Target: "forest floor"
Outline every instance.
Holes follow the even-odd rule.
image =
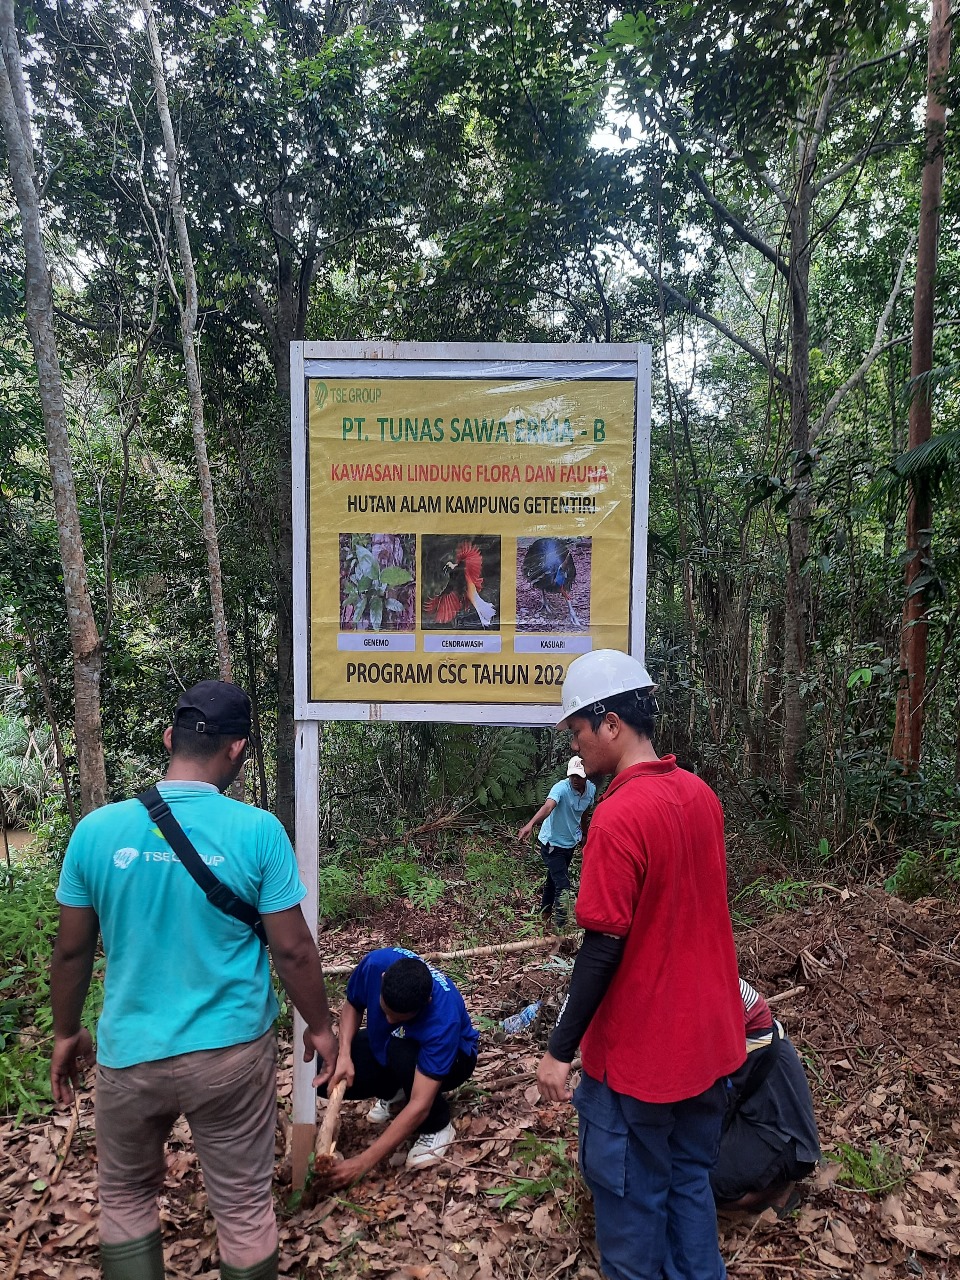
[[[910,905],[871,889],[819,887],[813,902],[737,932],[742,973],[768,996],[799,989],[773,1006],[807,1064],[825,1154],[823,1165],[804,1187],[801,1206],[783,1221],[767,1213],[721,1219],[721,1246],[730,1276],[752,1280],[844,1276],[872,1279],[960,1276],[960,1048],[957,1044],[960,907],[932,899]],[[573,940],[555,948],[447,964],[484,1033],[480,1065],[455,1104],[458,1141],[447,1163],[418,1173],[388,1166],[337,1199],[291,1198],[285,1152],[290,1127],[282,1107],[278,1134],[281,1273],[295,1276],[383,1277],[387,1280],[567,1280],[599,1277],[588,1194],[576,1175],[575,1116],[569,1107],[540,1103],[533,1074],[566,980]],[[16,1276],[86,1280],[96,1276],[95,1141],[91,1092],[83,1092],[77,1114],[2,1128],[6,1170],[0,1171],[0,1263],[10,1280],[18,1243],[26,1239]],[[180,1126],[171,1141],[162,1216],[168,1276],[184,1277],[216,1273],[215,1237],[187,1132]],[[349,963],[374,944],[399,940],[423,952],[468,945],[477,923],[446,908],[425,912],[401,901],[378,917],[321,936],[325,963]],[[373,1137],[361,1104],[346,1104],[339,1145],[349,1156]],[[505,1039],[495,1023],[538,997],[545,1008],[528,1033]],[[509,922],[487,921],[483,941],[509,940]],[[290,1068],[281,1077],[281,1097],[290,1095]],[[70,1148],[55,1185],[53,1179],[65,1146]]]

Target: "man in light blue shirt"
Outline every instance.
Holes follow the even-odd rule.
[[[251,927],[210,902],[139,800],[107,805],[83,817],[70,840],[59,883],[60,926],[50,971],[54,1037],[50,1079],[55,1101],[68,1104],[93,1041],[80,1020],[100,935],[107,961],[103,1012],[98,1025],[96,1116],[102,1265],[105,1280],[161,1280],[164,1274],[158,1201],[165,1173],[164,1144],[179,1114],[188,1117],[217,1229],[223,1280],[274,1280],[278,1273],[278,1236],[272,1196],[276,1118],[276,1043],[273,1025],[278,1012],[266,950]],[[235,685],[205,680],[182,695],[163,740],[171,759],[159,792],[202,861],[235,895],[259,911],[278,975],[306,1022],[305,1059],[323,1058],[322,1079],[330,1076],[338,1058],[318,952],[299,905],[305,894],[290,841],[275,816],[222,795],[242,768],[251,726],[249,697]]]
[[[541,912],[546,922],[556,910],[556,926],[562,929],[566,923],[567,899],[570,889],[569,869],[576,846],[582,839],[582,817],[596,796],[596,786],[587,780],[583,763],[579,756],[574,756],[568,761],[566,778],[553,786],[544,804],[518,834],[521,840],[527,840],[537,824],[542,823],[538,838],[539,851],[547,873],[541,896]]]

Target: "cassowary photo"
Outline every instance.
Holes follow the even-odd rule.
[[[422,624],[425,628],[448,627],[452,629],[498,629],[499,624],[494,620],[499,611],[500,542],[497,537],[461,537],[455,540],[443,537],[423,536],[423,578],[424,590]]]
[[[517,607],[517,628],[521,631],[583,631],[589,628],[589,607],[591,556],[591,540],[587,538],[540,537],[518,540]]]

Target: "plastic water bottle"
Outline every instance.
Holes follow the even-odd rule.
[[[506,1034],[510,1035],[517,1034],[531,1024],[536,1017],[540,1009],[542,1001],[539,1000],[530,1004],[517,1013],[502,1020],[501,1026]]]

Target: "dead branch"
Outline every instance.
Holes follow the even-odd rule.
[[[766,998],[768,1005],[778,1004],[787,1000],[806,991],[806,986],[797,986],[783,992],[777,993]]]
[[[562,936],[548,936],[540,938],[528,939],[510,943],[489,945],[473,948],[450,951],[423,953],[422,959],[430,961],[480,957],[501,954],[509,954],[551,946],[558,944],[565,940]],[[353,972],[355,965],[332,965],[323,967],[325,975],[346,975]]]
[[[447,829],[456,824],[461,815],[460,810],[455,809],[447,813],[443,813],[429,820],[418,826],[405,831],[402,835],[387,835],[376,837],[368,837],[363,840],[364,846],[370,849],[405,844],[417,837],[439,830]]]

